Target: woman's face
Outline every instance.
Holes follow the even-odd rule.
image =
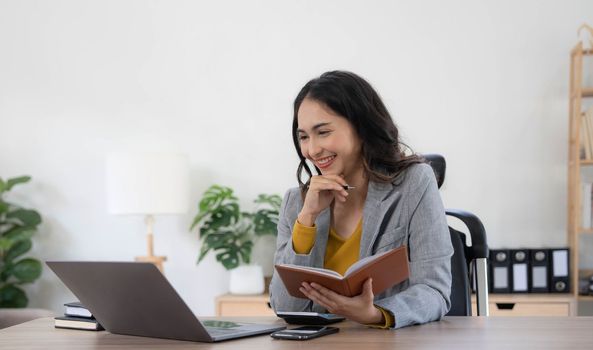
[[[297,136],[303,156],[315,164],[321,171],[323,175],[342,175],[347,179],[362,169],[361,141],[350,122],[345,118],[336,114],[323,104],[311,99],[305,98],[301,104],[297,113],[298,123]]]

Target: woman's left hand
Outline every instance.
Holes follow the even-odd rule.
[[[348,319],[363,324],[378,324],[386,322],[382,312],[374,306],[374,295],[372,289],[372,280],[370,277],[364,284],[362,293],[353,297],[347,297],[334,292],[316,283],[310,283],[304,282],[300,288],[301,292],[314,302],[324,307],[328,312],[346,317]]]

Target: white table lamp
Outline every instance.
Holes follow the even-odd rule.
[[[118,153],[107,156],[107,172],[106,176],[107,190],[107,205],[109,213],[123,215],[144,215],[147,228],[147,239],[148,251],[147,256],[136,257],[136,261],[143,261],[153,263],[163,272],[163,264],[166,260],[166,256],[154,256],[153,231],[154,215],[171,214],[184,214],[188,211],[189,197],[189,161],[186,155],[165,153]]]

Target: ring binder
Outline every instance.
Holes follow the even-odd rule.
[[[565,293],[570,292],[570,284],[569,277],[570,273],[569,258],[569,248],[558,248],[556,249],[550,249],[550,253],[552,262],[550,272],[550,291],[554,293]]]
[[[530,292],[537,293],[546,293],[550,291],[548,278],[550,261],[549,260],[549,250],[545,249],[531,249],[531,258],[530,260],[531,264],[530,268],[531,272],[530,287]]]
[[[529,290],[529,271],[528,267],[529,255],[529,250],[525,249],[519,249],[510,251],[511,259],[511,282],[511,291],[515,293],[527,293]]]
[[[509,250],[500,249],[502,250],[490,249],[491,273],[491,289],[492,293],[510,293],[510,254]]]

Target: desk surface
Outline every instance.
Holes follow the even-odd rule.
[[[0,349],[155,349],[159,348],[176,349],[250,349],[258,350],[277,349],[305,349],[320,348],[345,350],[400,349],[465,349],[477,347],[481,350],[488,349],[593,349],[593,317],[523,317],[519,318],[493,317],[446,317],[442,321],[391,331],[372,329],[349,322],[343,322],[336,325],[341,328],[340,333],[306,341],[293,341],[275,340],[266,335],[227,341],[219,343],[196,343],[162,339],[117,335],[106,332],[95,332],[60,329],[53,328],[53,318],[43,318],[0,330]],[[274,317],[244,318],[225,318],[229,320],[284,324]]]

